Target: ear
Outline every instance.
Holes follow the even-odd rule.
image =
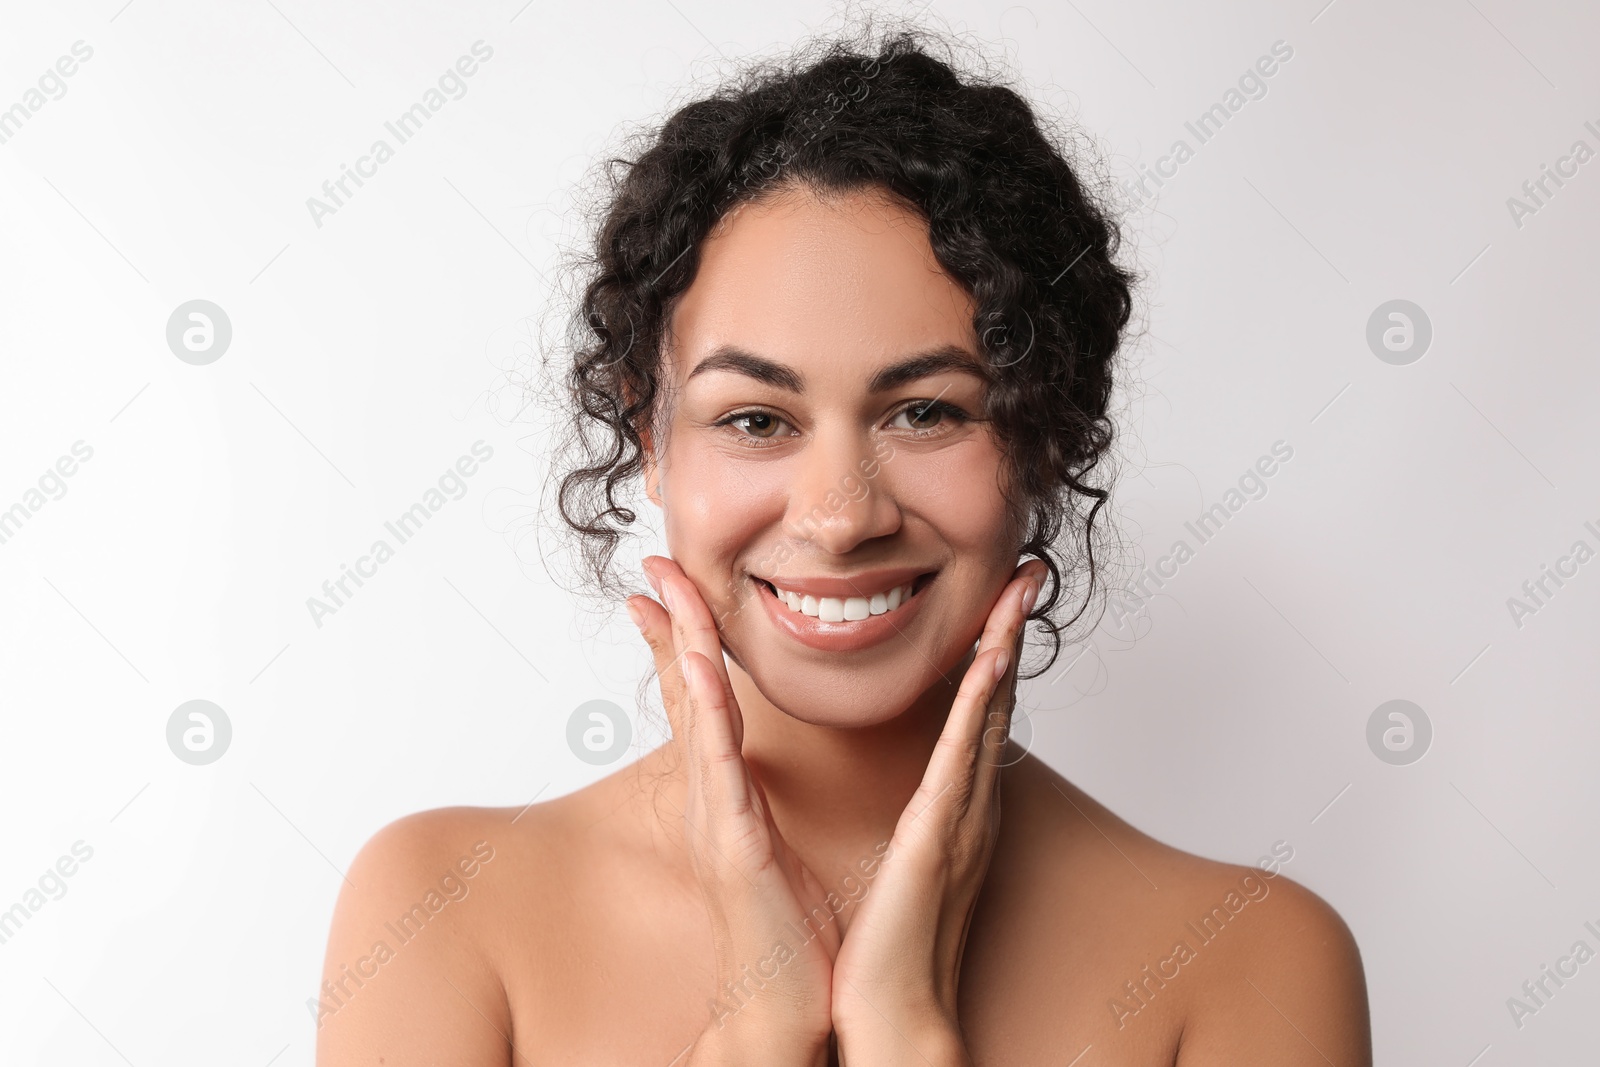
[[[641,436],[643,453],[641,458],[647,497],[658,507],[664,507],[660,491],[661,471],[656,461],[653,435],[647,430],[641,430]]]
[[[641,441],[641,457],[646,493],[649,499],[658,507],[664,507],[660,491],[661,471],[656,459],[655,439],[650,427],[646,425],[638,430]],[[630,407],[633,394],[631,389],[624,385],[624,393],[629,399]]]

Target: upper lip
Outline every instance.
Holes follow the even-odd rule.
[[[755,575],[778,588],[804,595],[835,598],[870,597],[910,583],[920,576],[931,572],[929,568],[901,567],[877,569],[839,577],[816,576],[812,577]]]

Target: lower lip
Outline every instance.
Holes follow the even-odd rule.
[[[793,611],[776,597],[773,591],[763,582],[752,578],[769,617],[779,629],[804,645],[821,651],[840,652],[860,650],[881,643],[903,631],[919,610],[933,579],[927,579],[912,597],[893,610],[858,621],[824,622],[816,617]]]

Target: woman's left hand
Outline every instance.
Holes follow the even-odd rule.
[[[921,784],[900,819],[870,890],[856,905],[834,963],[832,981],[833,1020],[842,1065],[971,1064],[961,1038],[957,1016],[957,985],[966,934],[987,870],[1000,825],[1000,771],[1008,736],[1024,622],[1047,572],[1043,562],[1032,560],[1020,566],[990,613],[977,652],[964,677]]]

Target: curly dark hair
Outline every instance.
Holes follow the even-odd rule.
[[[658,381],[670,312],[695,277],[701,242],[731,207],[803,184],[821,193],[884,189],[921,214],[938,262],[975,300],[974,326],[991,378],[986,414],[1008,464],[1007,499],[1027,537],[1021,553],[1043,559],[1052,577],[1030,616],[1053,641],[1046,671],[1059,655],[1062,631],[1082,617],[1096,591],[1095,522],[1111,491],[1089,478],[1112,446],[1112,367],[1132,311],[1135,274],[1114,262],[1122,239],[1110,209],[1067,160],[1022,95],[984,76],[958,74],[945,42],[925,29],[900,28],[871,42],[825,39],[748,69],[712,95],[681,107],[641,139],[633,159],[609,159],[593,244],[578,273],[586,282],[568,346],[574,353],[563,382],[571,425],[557,464],[559,515],[580,544],[586,592],[614,602],[637,591],[614,581],[609,569],[624,529],[638,518],[619,493],[635,489],[663,385]],[[1083,601],[1064,623],[1052,617],[1063,596],[1063,576]],[[1064,554],[1056,544],[1066,528],[1082,529],[1082,550]]]

